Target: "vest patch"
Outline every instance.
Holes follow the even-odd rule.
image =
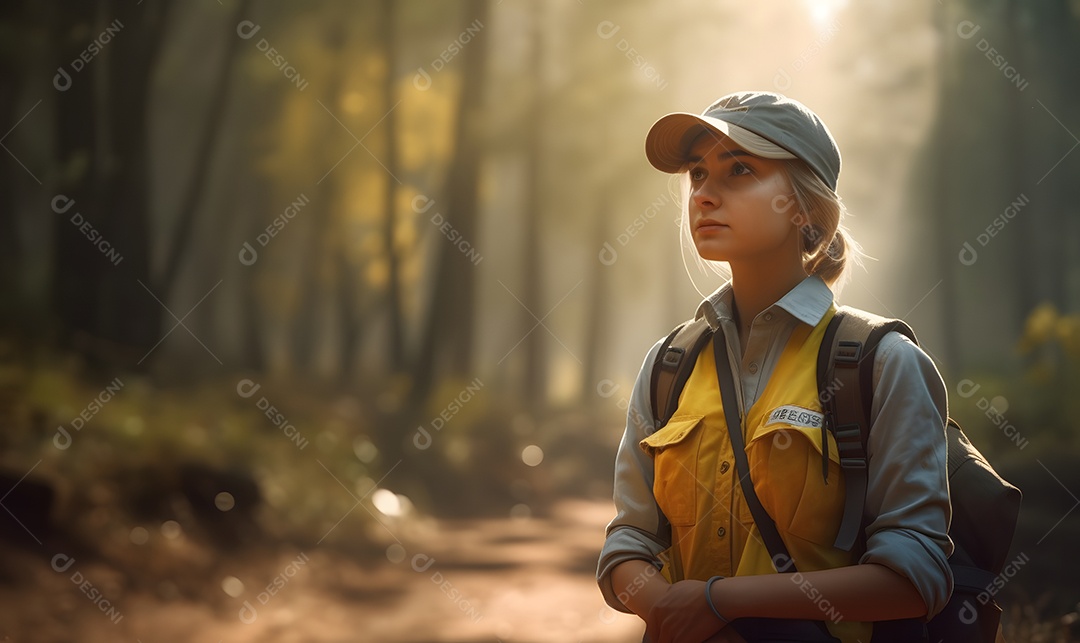
[[[821,428],[824,418],[823,413],[817,412],[801,407],[794,405],[784,405],[773,410],[765,424],[767,426],[778,423],[783,423],[806,428],[815,429]]]

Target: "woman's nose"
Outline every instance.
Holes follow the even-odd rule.
[[[695,205],[700,209],[704,210],[716,208],[720,202],[719,195],[717,191],[708,187],[707,185],[703,185],[695,189],[692,195],[692,199]]]

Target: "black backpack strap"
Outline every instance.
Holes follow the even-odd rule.
[[[914,333],[904,321],[886,318],[842,306],[837,312],[827,328],[818,356],[818,389],[826,414],[826,424],[836,441],[846,486],[845,503],[842,520],[834,546],[849,552],[860,538],[864,518],[863,514],[868,480],[867,446],[870,427],[870,414],[873,398],[873,375],[874,357],[878,343],[889,332],[898,331],[918,343]],[[823,450],[823,471],[827,471],[827,445]]]
[[[761,504],[753,486],[744,440],[740,414],[733,376],[728,361],[726,340],[722,332],[714,336],[713,347],[717,373],[721,395],[721,400],[740,484],[746,501],[762,538],[765,543],[777,572],[797,572],[794,562],[780,536],[774,521]]]
[[[701,349],[711,336],[712,332],[707,320],[703,317],[698,319],[689,321],[677,327],[666,339],[658,352],[652,369],[651,380],[651,405],[657,429],[665,425],[675,412],[678,406],[679,396],[691,374]]]

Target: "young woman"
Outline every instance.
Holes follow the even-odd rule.
[[[651,643],[742,640],[727,623],[749,617],[824,621],[830,634],[845,642],[870,642],[872,621],[932,617],[946,605],[954,583],[947,560],[953,546],[947,534],[950,512],[946,466],[947,391],[932,361],[914,343],[897,333],[886,334],[875,355],[866,501],[865,553],[858,557],[833,546],[843,509],[844,486],[835,443],[822,445],[821,412],[813,365],[825,326],[836,311],[833,289],[839,289],[857,247],[842,226],[844,208],[836,191],[841,155],[825,124],[803,104],[771,92],[740,92],[723,97],[699,115],[676,113],[660,118],[646,137],[646,157],[660,171],[683,174],[687,187],[684,229],[704,262],[727,262],[731,280],[703,301],[696,312],[727,342],[727,360],[735,381],[754,491],[773,520],[800,573],[777,574],[743,497],[722,406],[711,342],[702,350],[672,419],[658,431],[650,404],[650,378],[661,341],[648,352],[633,392],[626,430],[617,455],[614,499],[618,514],[609,526],[596,577],[609,606],[642,617]],[[823,447],[829,447],[828,478],[822,472]],[[799,413],[776,413],[794,407]]]

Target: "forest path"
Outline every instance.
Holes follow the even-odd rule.
[[[615,612],[604,604],[593,577],[605,525],[614,510],[609,502],[566,500],[556,504],[548,518],[426,520],[420,529],[388,524],[382,535],[409,533],[409,539],[390,543],[382,559],[361,561],[328,550],[282,551],[258,559],[225,557],[214,563],[216,579],[203,578],[202,591],[184,591],[184,583],[167,581],[154,588],[137,589],[115,565],[77,560],[61,573],[37,557],[5,555],[7,570],[0,571],[0,641],[50,642],[55,641],[164,643],[194,641],[233,643],[260,642],[334,642],[355,641],[383,643],[458,642],[639,642],[642,628],[637,618]],[[222,579],[234,575],[244,585],[231,596],[222,589]],[[162,588],[180,588],[170,600],[164,599]]]

